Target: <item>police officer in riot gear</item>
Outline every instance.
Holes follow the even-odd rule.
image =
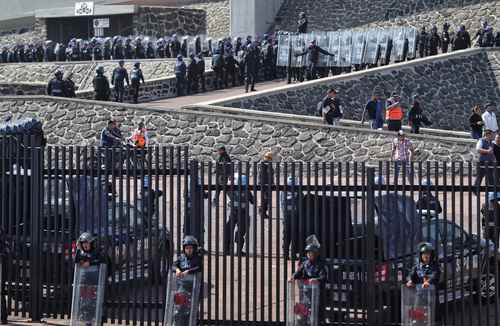
[[[113,53],[113,59],[116,60],[120,60],[124,59],[124,50],[122,40],[122,38],[118,36],[115,36],[114,40]]]
[[[244,56],[243,61],[241,65],[244,71],[245,75],[245,90],[248,94],[250,88],[251,91],[256,91],[255,86],[258,70],[259,54],[257,48],[253,45],[249,45]]]
[[[224,60],[224,59],[221,53],[220,49],[216,49],[212,58],[212,68],[215,73],[214,88],[217,89],[222,88],[223,82]]]
[[[197,238],[191,235],[186,235],[182,241],[182,254],[178,256],[178,258],[175,264],[175,270],[177,278],[182,278],[188,274],[198,273],[202,271],[202,258],[199,252],[199,244]]]
[[[433,26],[431,30],[431,34],[429,38],[428,45],[428,54],[431,56],[436,55],[438,54],[438,50],[441,46],[441,39],[438,33],[437,27]]]
[[[192,162],[195,164],[195,168],[191,169],[190,175],[188,178],[188,182],[186,196],[187,207],[184,224],[184,235],[191,235],[203,240],[204,224],[204,199],[208,198],[209,194],[203,190],[202,181],[198,174],[198,172],[196,168],[197,162]]]
[[[107,37],[104,41],[103,52],[103,59],[106,60],[110,60],[112,55],[112,49],[111,38]]]
[[[500,193],[489,192],[488,195],[488,202],[484,204],[481,209],[484,238],[490,240],[494,243],[497,248],[499,243],[500,229],[500,206],[498,201],[500,197]]]
[[[95,265],[99,265],[107,261],[99,251],[96,245],[96,239],[93,235],[88,232],[84,232],[79,236],[77,244],[77,248],[74,260],[75,264],[78,264],[83,267],[87,267]]]
[[[462,25],[456,35],[453,41],[453,51],[458,50],[462,50],[471,47],[471,39],[470,35],[466,30],[464,25]]]
[[[298,206],[300,198],[299,197],[300,195],[296,186],[295,179],[291,175],[287,179],[287,192],[280,192],[280,203],[281,209],[283,213],[283,234],[284,232],[283,241],[283,252],[285,257],[289,256],[290,249],[290,245],[294,236],[297,232],[292,229],[292,224],[296,229],[298,226],[297,221],[298,213],[297,215]],[[292,247],[292,252],[296,252],[293,249]]]
[[[305,12],[301,12],[299,15],[298,25],[297,30],[298,33],[307,33],[308,22]]]
[[[155,57],[155,50],[152,41],[148,39],[147,41],[146,54],[146,58],[150,59],[154,59]]]
[[[236,85],[237,80],[236,73],[236,65],[237,63],[234,57],[233,52],[233,48],[230,39],[227,39],[224,43],[223,47],[224,53],[224,84],[226,88],[228,88],[229,82],[229,76],[231,76],[231,82],[233,87],[237,86]]]
[[[51,96],[62,97],[67,97],[67,94],[63,80],[63,73],[60,69],[55,72],[55,77],[51,80],[49,82],[47,88],[47,94]]]
[[[273,46],[267,35],[264,35],[264,39],[262,43],[262,46],[261,51],[263,60],[264,76],[265,80],[272,80],[273,78],[273,66],[277,65],[276,64],[276,63],[277,62],[273,61],[274,57]]]
[[[198,90],[198,75],[199,77],[198,67],[195,56],[194,54],[190,54],[190,62],[187,68],[187,94],[196,93]]]
[[[165,58],[165,40],[162,38],[161,38],[156,41],[156,57],[161,58]]]
[[[476,37],[478,37],[478,45],[481,47],[492,47],[494,44],[494,39],[493,30],[491,26],[486,22],[483,23],[483,28],[479,30],[477,34],[476,33]]]
[[[115,97],[115,101],[118,102],[123,102],[123,99],[125,91],[125,82],[127,83],[127,87],[130,85],[128,73],[125,67],[124,66],[124,61],[120,60],[118,64],[120,65],[114,69],[111,80],[111,84],[114,85]]]
[[[199,53],[197,57],[197,62],[198,70],[197,68],[198,74],[199,74],[198,79],[200,82],[201,86],[201,90],[202,92],[206,92],[205,72],[205,63],[204,58],[202,53]]]
[[[175,70],[174,70],[176,78],[177,97],[178,96],[183,96],[184,94],[184,89],[186,82],[186,76],[187,68],[182,56],[182,55],[178,54],[175,66]]]
[[[0,318],[0,324],[7,324],[8,313],[8,309],[6,297],[4,297],[8,294],[4,292],[4,288],[5,278],[7,274],[7,268],[9,263],[8,259],[11,254],[10,246],[7,240],[6,241],[7,237],[3,229],[0,226],[0,265],[1,271],[0,284],[3,286],[0,286],[0,305],[1,305],[0,309],[1,313]]]
[[[55,57],[54,46],[53,42],[50,40],[49,40],[45,42],[45,46],[44,59],[46,62],[50,62],[55,61]]]
[[[93,60],[96,61],[101,61],[103,58],[103,53],[101,45],[98,40],[94,38],[91,43],[93,46]]]
[[[105,101],[109,101],[110,93],[110,89],[109,82],[107,78],[104,74],[104,68],[103,66],[99,66],[96,70],[96,75],[93,80],[93,84],[95,95],[95,100]]]
[[[131,85],[133,96],[133,103],[136,104],[138,103],[139,93],[139,91],[141,80],[144,85],[145,82],[142,70],[141,70],[139,62],[136,62],[131,72]]]
[[[181,53],[181,44],[178,39],[176,34],[173,34],[172,37],[170,44],[170,52],[172,57],[175,58]]]
[[[419,53],[419,57],[422,58],[427,56],[428,54],[429,35],[428,34],[425,27],[422,27],[422,29],[418,36],[417,41],[417,46]]]
[[[135,42],[135,58],[138,59],[145,59],[145,51],[144,47],[142,43],[142,39],[140,37],[136,37]]]
[[[451,42],[451,38],[449,32],[449,28],[450,26],[446,21],[443,26],[443,31],[441,37],[441,49],[442,53],[447,53],[448,51],[449,46]]]
[[[0,59],[1,63],[7,63],[8,61],[8,49],[5,45],[4,47],[3,45],[2,50],[0,54]]]
[[[65,46],[61,43],[57,43],[55,50],[56,57],[56,61],[61,62],[67,61],[66,60],[66,50]],[[21,62],[24,62],[25,60],[24,50],[23,53]],[[21,53],[20,56],[21,58]]]
[[[295,54],[295,56],[303,56],[308,54],[308,60],[309,58],[308,67],[308,79],[311,80],[317,79],[317,65],[319,61],[319,58],[320,54],[328,55],[330,56],[334,56],[334,55],[323,49],[316,44],[316,40],[313,40],[310,45],[303,53]]]
[[[415,266],[414,266],[410,275],[410,278],[407,283],[407,287],[412,287],[416,285],[422,285],[424,288],[432,285],[436,286],[440,279],[440,274],[441,272],[434,247],[431,243],[423,243],[418,245],[418,261]]]
[[[248,177],[245,175],[239,175],[237,172],[234,176],[234,188],[229,195],[231,200],[230,205],[231,210],[230,215],[224,226],[224,255],[230,255],[234,241],[237,245],[237,255],[245,255],[244,247],[248,224],[249,224],[249,213],[248,215],[249,203],[254,204],[254,198],[252,194],[248,189]],[[235,236],[234,233],[236,226],[238,230]]]
[[[129,60],[134,58],[133,57],[134,53],[132,45],[132,40],[129,38],[127,38],[125,42],[124,53],[124,58]]]

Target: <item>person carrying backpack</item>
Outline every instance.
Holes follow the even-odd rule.
[[[139,90],[141,79],[143,84],[145,83],[143,74],[141,69],[140,68],[140,62],[136,62],[133,69],[131,73],[131,84],[133,95],[133,103],[136,104],[138,103],[139,91]]]
[[[323,102],[318,103],[318,108],[321,108],[321,116],[323,117],[323,121],[328,124],[333,126],[337,125],[338,121],[343,117],[343,110],[339,100],[337,97],[337,91],[331,87],[328,92],[326,97],[321,101]]]

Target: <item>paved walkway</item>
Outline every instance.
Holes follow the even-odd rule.
[[[239,86],[237,87],[212,91],[186,96],[166,99],[145,103],[141,103],[153,108],[179,108],[183,106],[196,104],[204,102],[220,100],[230,97],[245,94],[245,86]],[[287,84],[286,80],[277,80],[258,83],[255,87],[257,91],[265,90],[286,85]]]

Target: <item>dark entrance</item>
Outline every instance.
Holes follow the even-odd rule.
[[[67,17],[55,18],[46,19],[48,39],[58,42],[67,43],[72,38],[88,39],[94,36],[93,20],[97,18],[110,18],[110,28],[104,29],[104,36],[124,35],[128,35],[132,34],[132,28],[133,14],[123,14],[125,15],[102,16]]]

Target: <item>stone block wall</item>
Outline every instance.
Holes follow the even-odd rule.
[[[123,134],[128,135],[139,121],[144,121],[149,129],[151,141],[155,144],[189,145],[191,157],[204,161],[213,160],[213,149],[216,144],[225,144],[234,159],[244,161],[257,161],[261,159],[261,152],[272,150],[277,161],[343,161],[374,162],[390,159],[391,144],[394,134],[382,131],[376,132],[354,128],[340,127],[336,128],[322,124],[307,124],[274,118],[260,119],[249,116],[193,112],[188,110],[158,109],[102,102],[26,96],[28,97],[0,97],[0,117],[9,114],[14,118],[35,117],[42,119],[49,144],[76,145],[96,144],[101,130],[110,118],[120,121]],[[411,136],[416,148],[416,160],[445,161],[468,161],[474,158],[474,142],[470,140],[425,136]]]
[[[150,7],[140,6],[138,11],[133,18],[134,34],[139,35],[144,35],[156,37],[162,37],[169,36],[176,33],[180,35],[197,35],[206,34],[207,28],[207,14],[204,10],[179,8],[157,7]]]
[[[377,68],[367,71],[338,76],[262,92],[253,95],[237,97],[214,103],[221,106],[273,112],[281,112],[294,114],[315,115],[317,103],[323,98],[330,87],[337,88],[343,106],[345,119],[360,120],[365,105],[376,90],[389,96],[394,90],[401,95],[408,111],[412,96],[419,95],[423,105],[425,113],[433,123],[433,128],[462,131],[470,129],[468,119],[474,105],[493,101],[500,105],[500,50],[471,49],[436,57],[415,60],[410,62]]]
[[[475,22],[483,17],[487,18],[495,27],[499,21],[495,12],[498,12],[498,2],[490,0],[376,0],[369,1],[363,0],[338,1],[322,0],[287,0],[278,14],[279,24],[276,29],[295,31],[299,12],[306,12],[310,23],[308,27],[312,30],[332,30],[356,27],[376,22],[382,24],[391,19],[413,20],[420,21],[422,16],[430,17],[436,13],[446,13],[448,21],[458,26],[463,20]]]
[[[207,16],[207,35],[215,39],[226,37],[230,35],[230,0],[201,0],[195,2],[197,3],[184,6],[184,8],[200,9],[205,11]]]
[[[35,84],[13,83],[0,83],[0,95],[4,96],[7,95],[45,95],[46,91],[47,85],[43,84]]]

